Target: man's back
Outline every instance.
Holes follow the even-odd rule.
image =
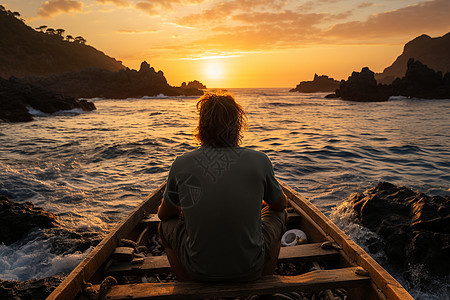
[[[261,207],[263,198],[266,202],[274,202],[282,195],[273,173],[271,162],[264,153],[245,148],[235,147],[214,148],[210,147],[202,147],[177,158],[173,164],[170,172],[164,200],[182,208],[187,234],[186,245],[180,259],[194,280],[251,280],[256,278],[260,275],[265,255],[261,230]]]

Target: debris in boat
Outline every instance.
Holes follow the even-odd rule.
[[[131,240],[127,239],[121,239],[119,243],[119,246],[126,247],[136,248],[137,247],[137,243]]]
[[[132,261],[134,257],[134,255],[135,249],[130,247],[118,247],[114,250],[113,257],[113,258],[119,261]]]
[[[359,267],[355,270],[356,275],[357,274],[363,276],[369,276],[369,272],[364,269],[365,268]]]
[[[143,246],[140,246],[136,247],[136,252],[141,253],[143,253],[145,256],[149,251],[147,247],[142,245]]]
[[[330,241],[326,241],[322,243],[321,246],[322,249],[329,249],[342,250],[342,247],[340,246],[336,243]]]
[[[302,231],[298,229],[292,229],[287,231],[282,235],[281,242],[282,246],[294,246],[298,244],[302,244],[307,242],[307,238],[306,234]]]
[[[98,293],[92,285],[91,283],[85,283],[85,286],[83,291],[85,295],[86,295],[88,299],[93,300],[99,299],[98,298]]]
[[[112,286],[117,285],[117,281],[114,277],[110,276],[107,276],[102,282],[100,286],[98,295],[99,297],[100,298],[104,296],[105,296],[108,291]]]

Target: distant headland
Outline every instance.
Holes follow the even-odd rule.
[[[338,87],[339,89],[340,82],[331,78],[327,77],[329,76],[323,75],[320,76],[316,74],[315,73],[313,81],[303,81],[293,89],[292,88],[289,92],[313,93],[318,92],[334,92]]]

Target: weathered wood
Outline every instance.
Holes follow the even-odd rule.
[[[340,229],[325,216],[319,209],[291,188],[282,182],[279,182],[284,192],[299,207],[311,218],[313,224],[317,224],[321,229],[341,246],[348,257],[353,261],[355,265],[359,265],[368,271],[373,281],[380,290],[385,294],[388,299],[396,299],[401,300],[414,299],[394,278],[371,257],[358,245],[353,241]]]
[[[332,288],[351,287],[365,285],[369,286],[370,278],[355,274],[355,268],[342,268],[344,269],[324,270],[319,270],[295,276],[268,276],[254,282],[238,283],[196,283],[190,282],[178,283],[145,283],[113,286],[107,294],[106,299],[191,299],[225,297],[239,297],[253,295],[258,295],[280,293],[298,291],[304,291],[321,290],[327,288]]]
[[[312,244],[305,244],[288,247],[281,247],[278,262],[302,262],[320,260],[333,260],[339,258],[339,252],[333,249],[322,249],[319,242]],[[161,256],[150,256],[145,258],[142,264],[120,263],[113,263],[107,271],[107,273],[111,275],[132,275],[153,274],[167,271],[170,267],[167,257],[165,255]]]
[[[93,275],[105,262],[112,253],[118,244],[121,238],[126,237],[135,227],[145,214],[149,214],[155,210],[159,204],[165,188],[166,183],[164,182],[143,202],[135,209],[131,212],[129,216],[125,219],[98,244],[85,258],[48,297],[47,300],[60,299],[73,299],[82,289],[83,283],[88,281]]]

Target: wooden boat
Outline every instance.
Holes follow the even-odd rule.
[[[343,293],[343,299],[413,299],[407,291],[385,270],[312,204],[285,184],[281,183],[282,188],[289,201],[289,219],[288,228],[299,228],[307,234],[309,243],[288,247],[281,247],[279,262],[313,265],[312,270],[303,274],[292,276],[266,276],[254,282],[246,283],[198,283],[164,282],[148,283],[145,276],[168,272],[170,267],[166,256],[148,256],[144,258],[133,258],[133,254],[125,250],[130,248],[117,247],[124,238],[136,242],[137,246],[149,245],[149,236],[156,231],[159,220],[156,214],[165,188],[164,182],[98,245],[69,275],[53,292],[47,299],[64,299],[83,298],[86,294],[108,299],[193,299],[248,296],[287,293],[281,296],[291,295],[293,299],[303,293],[320,290],[323,299],[334,299],[337,292]],[[104,279],[111,274],[118,282],[111,278]],[[108,287],[108,280],[112,281],[114,285]],[[129,260],[125,262],[119,260]]]

